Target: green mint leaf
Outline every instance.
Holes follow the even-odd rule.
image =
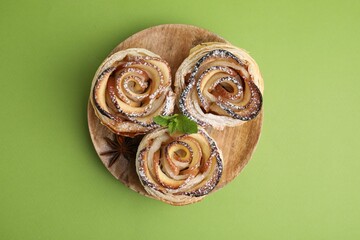
[[[174,133],[174,132],[176,128],[176,123],[173,121],[171,121],[168,126],[168,130],[170,134]]]
[[[198,126],[196,122],[190,119],[183,115],[182,115],[178,117],[179,122],[178,127],[178,131],[185,133],[191,134],[193,133],[197,133],[198,131]]]
[[[177,114],[175,114],[173,115],[169,116],[165,115],[160,117],[163,117],[164,119],[171,120],[176,118],[180,115]]]
[[[159,125],[164,127],[168,126],[169,122],[170,122],[168,116],[157,116],[153,118],[154,122]]]
[[[161,126],[166,127],[167,127],[170,134],[173,134],[175,131],[187,134],[197,133],[198,129],[196,122],[191,120],[184,115],[175,114],[171,116],[157,116],[153,118],[154,122]]]

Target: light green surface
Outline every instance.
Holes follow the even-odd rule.
[[[1,77],[0,100],[1,107],[0,146],[0,239],[159,239],[274,239],[278,240],[305,239],[360,239],[360,156],[359,152],[360,54],[360,1],[207,1],[192,3],[161,1],[8,1],[0,0],[0,65]],[[247,49],[260,65],[265,82],[265,118],[262,135],[254,157],[241,175],[225,188],[209,196],[201,203],[183,207],[173,207],[141,196],[116,181],[104,167],[96,155],[89,137],[86,118],[86,106],[91,80],[98,66],[113,47],[133,33],[148,27],[166,23],[184,23],[206,28],[222,36],[237,46]]]

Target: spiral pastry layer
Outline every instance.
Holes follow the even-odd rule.
[[[203,129],[199,129],[198,133],[181,135],[177,134],[170,135],[167,129],[160,128],[146,135],[141,142],[138,149],[136,159],[136,169],[141,182],[145,189],[151,196],[168,203],[175,205],[183,205],[198,201],[213,190],[218,183],[221,177],[223,168],[223,163],[220,151],[215,142]]]
[[[96,115],[100,120],[102,124],[106,126],[113,132],[120,135],[129,136],[134,136],[139,134],[143,134],[158,126],[153,121],[153,117],[159,115],[169,115],[173,113],[175,96],[171,88],[171,77],[169,65],[157,55],[145,49],[133,48],[117,52],[108,57],[99,68],[93,80],[90,99]]]
[[[234,126],[239,125],[256,117],[260,111],[262,106],[262,101],[263,81],[257,64],[246,51],[235,47],[229,44],[219,43],[205,43],[197,46],[191,50],[190,54],[183,62],[176,73],[175,82],[175,91],[178,98],[178,105],[182,113],[202,126],[211,126],[218,129],[222,129],[226,126]]]

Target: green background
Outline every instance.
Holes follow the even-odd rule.
[[[0,65],[1,77],[0,100],[0,239],[260,239],[360,239],[360,167],[359,124],[360,83],[359,79],[360,57],[360,1],[196,1],[108,1],[8,1],[0,0]],[[88,132],[86,116],[86,106],[92,78],[98,66],[113,47],[132,34],[145,28],[164,23],[186,23],[209,29],[238,46],[247,49],[259,63],[265,82],[264,108],[265,118],[261,139],[252,160],[239,177],[223,189],[207,197],[203,202],[185,207],[174,207],[141,196],[117,182],[101,163],[94,150]]]

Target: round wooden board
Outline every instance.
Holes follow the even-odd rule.
[[[189,25],[173,24],[152,27],[139,32],[130,37],[118,45],[110,54],[128,48],[145,48],[157,54],[169,63],[172,73],[173,78],[179,66],[188,55],[191,48],[203,42],[228,42],[215,34],[203,29]],[[215,190],[220,189],[236,177],[244,167],[250,159],[258,141],[260,135],[263,117],[263,109],[260,114],[254,119],[240,126],[233,128],[226,128],[221,131],[209,128],[205,130],[214,138],[217,143],[218,147],[222,150],[224,163],[223,175]],[[125,149],[129,154],[117,156],[112,143],[109,144],[109,140],[115,140],[115,135],[104,126],[100,122],[96,116],[90,102],[88,105],[88,122],[90,134],[96,151],[100,158],[111,174],[131,189],[143,195],[150,197],[141,184],[136,173],[134,160],[138,143],[140,142],[141,136],[134,139],[124,138],[123,141],[133,149]],[[109,168],[109,163],[114,156],[116,160]],[[116,148],[122,148],[121,144],[115,141]]]

